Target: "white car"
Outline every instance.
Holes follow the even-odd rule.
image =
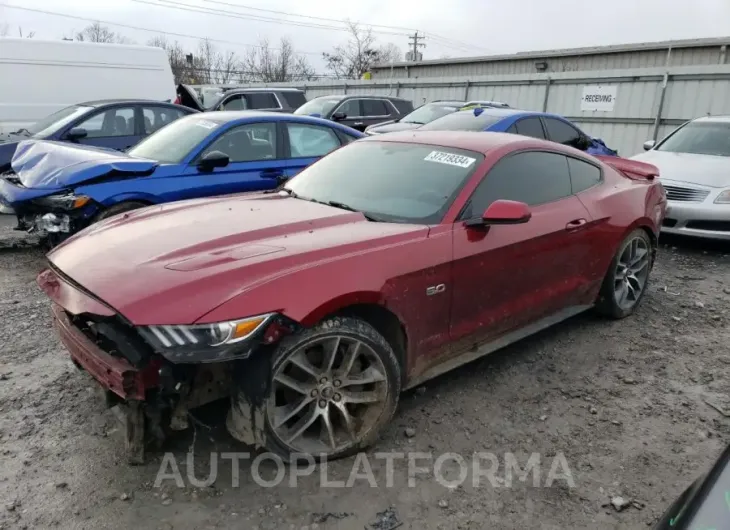
[[[655,165],[660,169],[660,179],[667,193],[668,206],[662,232],[714,239],[730,240],[730,116],[702,117],[687,122],[657,144],[652,140],[646,142],[643,147],[647,152],[631,158]]]

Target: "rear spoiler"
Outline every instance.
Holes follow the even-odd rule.
[[[593,155],[602,162],[610,166],[632,180],[653,180],[660,176],[659,168],[651,164],[634,160],[627,159],[615,156],[601,155]]]

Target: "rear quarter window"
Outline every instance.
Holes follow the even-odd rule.
[[[403,100],[390,100],[391,102],[396,108],[400,114],[404,115],[409,113],[413,111],[414,109],[412,102]]]
[[[601,182],[601,171],[598,167],[583,161],[573,158],[567,157],[570,175],[572,191],[574,193],[578,193],[594,186]]]
[[[279,97],[283,98],[292,110],[295,110],[307,102],[306,98],[304,94],[300,92],[282,92]]]

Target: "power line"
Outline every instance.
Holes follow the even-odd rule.
[[[322,21],[343,23],[343,21],[338,19],[308,15],[298,14],[284,11],[280,11],[244,5],[218,0],[199,0],[202,2],[219,5],[269,13],[303,18]],[[443,41],[444,45],[450,43],[460,48],[470,48],[480,50],[485,50],[485,48],[442,36],[431,32],[427,32],[426,36],[435,40]],[[381,28],[406,31],[411,32],[416,30],[412,27],[395,26],[387,25],[375,24],[367,22],[355,22],[372,28],[378,27]]]
[[[7,4],[2,4],[2,7],[26,11],[72,19],[93,23],[98,23],[135,30],[148,32],[160,35],[166,35],[176,37],[197,39],[240,47],[263,49],[263,46],[201,36],[160,30],[147,28],[93,18],[88,18],[45,10],[23,7]],[[298,51],[297,54],[313,55],[321,57],[321,52],[316,52]],[[270,50],[279,51],[283,51],[278,48],[269,48]]]
[[[227,18],[234,18],[292,26],[296,26],[317,29],[340,31],[349,32],[349,28],[342,26],[337,26],[312,23],[308,22],[284,20],[277,18],[246,14],[227,10],[202,7],[171,0],[160,0],[161,3],[148,0],[131,0],[132,2],[164,8],[218,16],[223,16]],[[375,33],[402,36],[405,33],[396,33],[391,31],[377,30],[371,30]]]

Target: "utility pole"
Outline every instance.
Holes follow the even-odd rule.
[[[419,35],[418,30],[411,36],[409,36],[409,46],[413,50],[409,53],[412,62],[418,62],[418,58],[419,54],[418,49],[420,47],[425,47],[426,44],[418,40],[425,40],[425,36]]]

